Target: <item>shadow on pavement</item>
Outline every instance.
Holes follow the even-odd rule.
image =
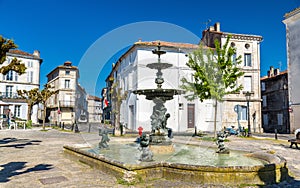
[[[26,173],[34,172],[39,171],[49,170],[53,168],[52,165],[48,164],[39,164],[31,168],[29,168],[25,170],[25,164],[28,162],[9,162],[9,163],[1,165],[0,166],[0,183],[3,182],[7,182],[9,181],[11,177],[19,175]]]
[[[24,148],[25,146],[32,145],[39,145],[37,144],[43,141],[37,140],[22,139],[12,138],[2,138],[4,139],[0,139],[0,148],[3,147],[7,147]]]

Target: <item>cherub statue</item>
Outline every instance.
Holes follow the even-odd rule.
[[[222,154],[229,154],[229,150],[225,147],[224,142],[227,136],[226,134],[222,133],[218,133],[217,136],[217,140],[216,144],[218,145],[218,148],[219,150],[215,152]]]
[[[145,133],[143,133],[140,139],[140,145],[139,150],[142,151],[141,158],[140,156],[140,161],[147,161],[145,162],[153,161],[153,154],[151,150],[150,150],[148,146],[149,144],[149,136]]]
[[[99,142],[99,146],[100,150],[102,148],[108,148],[108,146],[109,148],[108,143],[110,140],[108,136],[108,133],[106,129],[102,130],[104,131],[99,130],[99,135],[102,136],[101,141]]]

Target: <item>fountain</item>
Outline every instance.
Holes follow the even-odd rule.
[[[120,138],[114,137],[109,140],[106,133],[99,132],[102,138],[100,143],[90,143],[85,146],[81,144],[70,146],[64,146],[64,153],[69,157],[99,169],[105,172],[113,175],[125,182],[131,183],[162,178],[183,181],[195,182],[201,184],[225,185],[256,184],[263,185],[283,181],[288,179],[288,170],[286,166],[286,160],[274,154],[265,151],[255,152],[228,151],[224,146],[224,135],[219,135],[218,146],[218,154],[213,147],[203,147],[199,141],[196,145],[194,142],[181,143],[180,140],[171,140],[172,136],[172,130],[167,127],[167,121],[170,115],[164,105],[167,100],[172,100],[174,95],[178,95],[184,92],[176,89],[163,89],[161,85],[165,82],[162,76],[162,70],[171,67],[171,64],[161,62],[160,56],[166,53],[160,49],[160,43],[157,50],[153,50],[154,54],[158,55],[158,62],[149,64],[146,67],[157,70],[155,82],[157,85],[157,89],[145,89],[133,91],[136,94],[145,95],[147,100],[152,100],[154,103],[153,111],[151,117],[151,131],[150,135],[143,134],[140,139],[141,141],[140,145],[134,142],[135,138],[124,137]],[[105,149],[110,141],[109,149]],[[88,139],[92,141],[98,139]],[[138,150],[142,152],[140,156]]]
[[[172,135],[172,129],[167,127],[167,121],[170,116],[164,104],[168,100],[172,100],[174,95],[178,95],[184,93],[182,90],[174,89],[162,89],[162,85],[164,81],[162,70],[172,67],[172,64],[161,62],[160,56],[166,53],[165,51],[161,50],[160,42],[158,43],[157,49],[153,49],[152,53],[158,55],[158,61],[153,63],[147,64],[148,68],[157,70],[155,81],[157,85],[157,89],[147,89],[137,90],[133,91],[134,94],[145,95],[147,100],[151,100],[155,103],[151,117],[150,115],[151,123],[151,131],[149,145],[150,149],[155,153],[167,153],[174,152],[174,148],[171,141]]]

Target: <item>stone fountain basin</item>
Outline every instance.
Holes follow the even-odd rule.
[[[274,154],[263,152],[245,153],[248,157],[252,157],[264,161],[264,163],[260,165],[248,166],[221,166],[199,165],[185,164],[173,162],[160,161],[146,162],[142,162],[138,164],[127,163],[88,151],[91,148],[80,145],[75,146],[64,146],[64,153],[73,160],[77,160],[107,173],[113,175],[117,178],[129,183],[139,182],[161,178],[169,179],[179,181],[195,182],[200,184],[227,185],[253,184],[264,185],[277,183],[281,181],[288,180],[288,170],[286,164],[286,160],[283,158]]]

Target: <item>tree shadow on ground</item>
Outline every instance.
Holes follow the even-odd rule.
[[[0,166],[0,183],[3,182],[9,182],[11,177],[23,174],[32,172],[49,170],[53,168],[53,166],[49,164],[39,164],[31,168],[25,169],[27,167],[24,165],[28,162],[9,162],[9,163],[1,165]]]
[[[0,140],[0,148],[3,147],[7,147],[24,148],[25,146],[32,145],[39,145],[37,144],[43,141],[37,140],[22,139],[12,138],[4,138]]]

